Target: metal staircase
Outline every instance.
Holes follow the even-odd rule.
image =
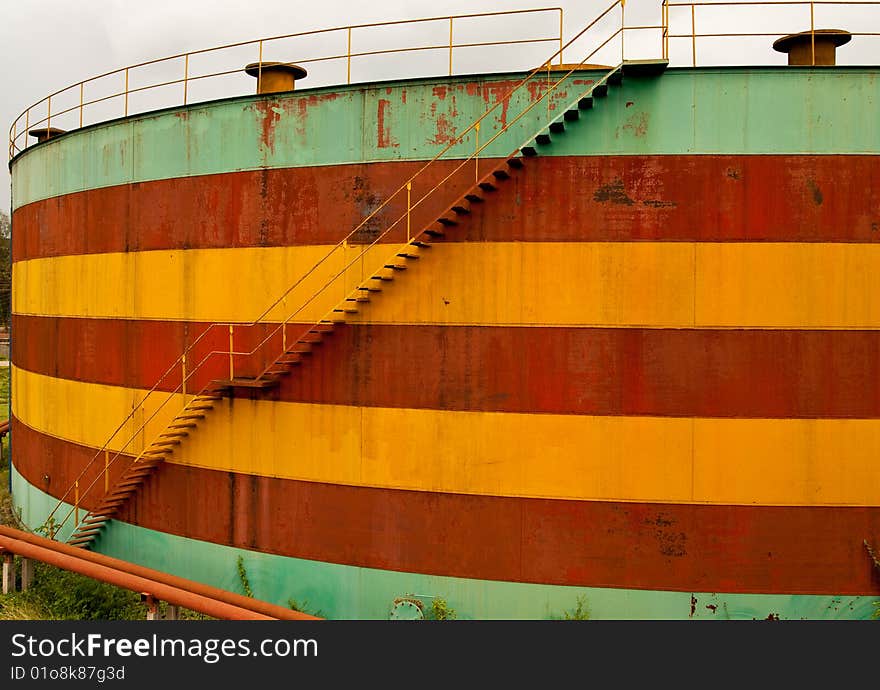
[[[391,281],[399,280],[415,262],[472,217],[478,208],[487,213],[493,199],[504,192],[505,186],[516,175],[523,174],[531,159],[547,151],[557,137],[564,136],[569,129],[577,126],[583,112],[594,107],[597,101],[608,96],[609,87],[619,86],[627,76],[652,76],[661,74],[668,64],[665,60],[625,61],[608,71],[560,110],[560,114],[547,121],[499,163],[494,159],[494,167],[464,194],[456,198],[436,220],[421,228],[403,243],[393,244],[384,261],[379,261],[363,280],[329,311],[309,325],[290,322],[344,273],[345,268],[304,302],[273,331],[282,333],[282,351],[257,376],[214,379],[191,397],[186,396],[186,352],[183,357],[184,371],[181,387],[185,404],[158,435],[131,461],[110,487],[107,479],[110,466],[121,458],[131,458],[122,452],[157,413],[145,420],[121,449],[116,451],[112,462],[108,459],[110,439],[81,473],[80,477],[103,455],[105,491],[100,499],[76,525],[68,541],[73,545],[88,548],[106,525],[175,450],[180,447],[222,398],[245,394],[256,395],[273,388],[317,351],[318,346],[351,316],[382,296],[384,286]],[[518,120],[551,94],[575,70],[577,65],[550,87],[534,102],[457,166],[456,171],[474,159]],[[397,219],[367,247],[375,249],[401,219]],[[457,143],[498,105],[499,101],[458,137]],[[303,329],[298,336],[287,340],[287,330],[292,326]],[[290,292],[289,288],[255,323],[264,318]],[[50,520],[69,494],[69,489],[49,516]],[[410,179],[409,183],[440,156],[442,152]],[[454,171],[422,198],[441,187]],[[75,509],[79,513],[79,485],[77,480],[77,502]],[[98,482],[96,477],[85,491],[91,490]],[[528,76],[505,97],[527,82]],[[190,372],[189,376],[205,362],[207,357]],[[159,382],[146,396],[158,391]],[[309,272],[322,263],[323,258]]]

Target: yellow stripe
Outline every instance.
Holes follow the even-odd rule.
[[[525,324],[604,326],[809,328],[880,328],[880,245],[768,243],[641,243],[492,243],[444,244],[430,249],[355,318],[384,323]],[[15,312],[44,315],[241,322],[253,319],[329,248],[310,247],[194,250],[70,256],[15,263],[13,300]],[[290,297],[273,316],[287,317],[345,264],[340,252]],[[321,317],[345,296],[345,287],[340,280],[295,321]],[[361,268],[348,270],[348,287],[361,279]]]
[[[350,407],[238,399],[220,403],[172,456],[172,461],[215,469],[310,481],[443,492],[578,499],[778,505],[878,505],[880,420],[791,420],[565,416]],[[36,430],[90,446],[100,446],[120,418],[140,392],[99,385],[66,381],[14,369],[15,415]]]

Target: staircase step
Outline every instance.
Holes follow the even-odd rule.
[[[358,313],[358,310],[356,306],[352,304],[353,305],[346,305],[334,308],[334,313],[338,313],[351,314]]]
[[[104,525],[109,519],[101,515],[97,515],[91,516],[91,515],[83,519],[83,524],[97,524]]]
[[[522,159],[518,157],[512,157],[507,160],[508,166],[512,168],[518,169],[522,169],[524,166]]]
[[[263,379],[237,378],[228,380],[224,381],[230,388],[241,388],[264,389],[273,386],[277,382],[267,381]]]
[[[445,235],[444,231],[442,230],[442,226],[434,226],[427,228],[424,232],[431,237],[444,237]]]
[[[264,372],[263,377],[271,377],[288,375],[291,373],[289,368],[271,368]]]
[[[621,85],[623,78],[623,69],[617,69],[607,77],[607,83],[611,85]]]
[[[184,423],[180,424],[172,424],[167,427],[170,429],[192,429],[197,427],[197,424],[193,423]]]
[[[472,191],[465,195],[466,200],[472,203],[481,203],[484,201],[483,197],[476,192]]]
[[[405,262],[393,262],[384,265],[384,268],[396,271],[406,270],[407,266]]]
[[[533,157],[537,156],[537,152],[535,148],[527,145],[522,148],[521,150],[524,156],[529,157]]]
[[[411,245],[420,249],[427,249],[431,247],[431,243],[427,240],[430,238],[423,236],[419,236],[422,238],[413,239],[410,243]]]
[[[565,126],[564,121],[557,120],[551,123],[549,127],[551,133],[561,133],[565,131]]]
[[[358,295],[358,296],[346,298],[346,302],[361,303],[369,303],[371,300],[369,296],[365,295]]]
[[[101,530],[106,523],[104,522],[100,524],[81,525],[74,531],[73,535],[81,536],[91,532],[97,532]]]
[[[181,443],[180,439],[169,439],[160,441],[158,440],[153,442],[150,447],[152,449],[170,448]]]
[[[394,278],[392,271],[383,270],[372,276],[371,275],[371,280],[382,281],[392,281]]]
[[[410,249],[404,249],[397,253],[397,256],[406,259],[417,259],[421,257],[414,247]]]
[[[382,288],[378,285],[366,285],[358,287],[358,290],[371,293],[377,292],[381,292]]]
[[[511,178],[508,172],[502,169],[498,169],[493,171],[492,173],[495,178],[499,180],[505,180]]]
[[[625,76],[656,76],[665,71],[668,66],[668,60],[655,60],[650,59],[646,60],[629,60],[624,63],[622,68]]]
[[[89,543],[94,539],[91,535],[86,537],[82,537],[77,539],[72,539],[67,543],[72,546],[82,546]]]
[[[319,323],[314,326],[309,332],[311,333],[330,334],[334,332],[334,327],[332,323]]]
[[[143,483],[143,479],[131,479],[129,480],[120,482],[116,485],[119,487],[130,486],[138,486]]]
[[[198,413],[194,413],[190,414],[181,414],[176,416],[174,420],[200,419],[204,419],[206,415]]]
[[[576,109],[572,109],[564,112],[564,119],[569,122],[579,120],[579,111]]]
[[[113,500],[125,500],[134,493],[134,489],[129,487],[129,488],[124,487],[106,495],[102,501],[102,503],[106,501]]]
[[[590,95],[586,97],[582,98],[578,101],[578,109],[589,109],[593,107],[593,99]]]
[[[459,215],[467,215],[471,213],[470,208],[463,204],[457,204],[451,207],[451,209],[453,212]]]
[[[212,410],[214,407],[213,403],[209,405],[188,405],[184,407],[184,411],[189,412],[206,412]]]
[[[437,222],[444,226],[450,227],[458,225],[458,221],[453,218],[445,217],[446,216],[439,218],[438,217]]]
[[[593,96],[598,97],[603,97],[607,96],[608,88],[607,84],[603,83],[604,84],[599,84],[595,86],[592,92]]]
[[[550,134],[545,132],[537,135],[536,140],[537,144],[542,145],[547,145],[551,143],[551,139]]]
[[[283,355],[277,359],[278,363],[292,365],[301,363],[303,357],[298,353],[288,353]]]
[[[484,191],[492,192],[498,189],[492,182],[486,180],[479,183],[478,186]]]

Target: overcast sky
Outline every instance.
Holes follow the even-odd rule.
[[[228,43],[330,27],[401,19],[527,8],[546,6],[534,0],[386,0],[366,4],[339,0],[263,0],[254,3],[241,0],[5,0],[0,0],[0,125],[4,138],[12,122],[25,108],[57,89],[114,69],[147,60]],[[608,5],[609,0],[564,0],[545,4],[562,6],[565,13],[566,39]],[[751,15],[752,31],[800,30],[809,27],[809,14],[792,19],[790,15],[771,15],[765,7],[760,15]],[[659,22],[659,0],[628,0],[626,24]],[[552,14],[509,25],[514,32],[537,30],[557,31]],[[700,17],[701,29],[731,30],[743,16]],[[408,36],[388,36],[389,45],[399,45],[408,38],[444,41],[442,26],[429,37],[412,27]],[[784,63],[784,57],[766,49],[771,39],[758,39],[757,50],[765,64]],[[0,176],[0,208],[9,209],[9,176],[5,165]],[[689,42],[683,40],[673,45],[673,59],[690,59]],[[724,53],[723,45],[700,48],[701,61]],[[654,34],[641,39],[648,54],[659,49],[659,36]],[[844,28],[867,25],[850,12]],[[361,49],[381,48],[386,44],[373,42],[366,35]],[[547,43],[539,47],[541,55],[550,55],[556,48]],[[880,8],[854,10],[880,17]],[[406,63],[417,66],[417,55],[408,54]],[[566,61],[578,62],[582,56],[566,54]],[[680,25],[683,31],[689,28],[689,15]],[[478,41],[484,30],[471,27]],[[864,30],[880,30],[878,21]],[[627,37],[628,44],[636,48],[637,40]],[[880,40],[870,46],[876,55]],[[327,48],[344,50],[344,43]],[[468,29],[462,26],[462,37]]]

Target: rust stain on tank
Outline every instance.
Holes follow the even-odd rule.
[[[816,182],[812,179],[807,179],[807,186],[812,196],[812,201],[818,206],[823,204],[824,198],[820,188]]]
[[[626,123],[622,127],[623,131],[628,131],[637,138],[644,138],[646,135],[648,130],[649,116],[647,112],[642,112],[634,114],[628,118]]]
[[[436,132],[430,143],[438,145],[445,145],[454,141],[456,137],[455,124],[447,118],[446,114],[441,114],[435,119],[436,127]]]
[[[326,93],[328,94],[311,95],[304,97],[298,98],[291,103],[290,101],[285,102],[289,109],[292,104],[295,109],[296,115],[294,126],[297,134],[301,136],[305,135],[307,121],[310,109],[320,104],[335,100],[339,97],[339,93]]]
[[[278,101],[273,100],[257,101],[255,106],[261,115],[261,126],[260,145],[263,150],[274,153],[275,147],[275,130],[276,126],[280,120],[281,112]]]
[[[440,100],[445,100],[448,91],[448,87],[444,85],[439,86],[434,86],[432,92],[433,96]]]
[[[391,103],[389,99],[379,99],[377,111],[377,144],[378,148],[383,148],[398,147],[399,143],[392,138],[390,127],[386,123],[387,112]]]
[[[635,202],[626,193],[622,179],[619,177],[607,184],[603,185],[596,189],[593,196],[593,200],[599,202],[609,202],[621,205],[632,206]]]

